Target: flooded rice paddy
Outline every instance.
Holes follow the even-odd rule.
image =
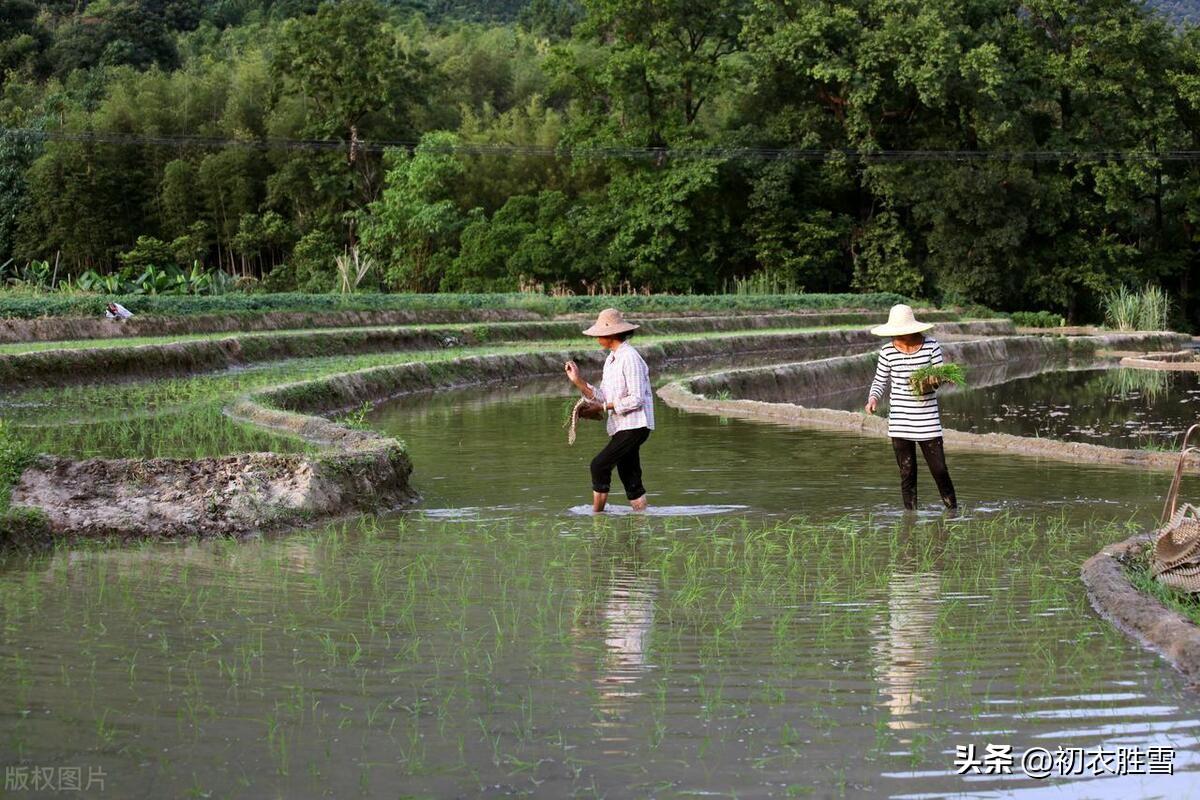
[[[971,432],[999,432],[1025,436],[1036,436],[1133,449],[1176,449],[1183,431],[1200,420],[1200,374],[1123,368],[1089,369],[1045,372],[986,388],[947,392],[942,398],[943,423],[948,427]]]
[[[1166,450],[1177,449],[1182,432],[1200,420],[1200,373],[1135,369],[1099,364],[1077,367],[1018,363],[968,369],[968,387],[948,387],[938,394],[944,427],[975,433],[1000,433],[1103,445],[1117,448]],[[862,410],[864,391],[851,389],[822,396],[810,404],[845,410]]]
[[[851,797],[1180,798],[1200,795],[1200,697],[1156,656],[1141,649],[1091,613],[1076,574],[1082,559],[1152,520],[1167,482],[1163,474],[973,453],[951,453],[950,466],[965,508],[957,519],[940,515],[929,475],[921,474],[922,512],[900,515],[895,463],[886,440],[676,413],[661,405],[643,460],[651,502],[677,515],[586,515],[587,463],[604,439],[598,423],[582,423],[577,445],[567,447],[558,382],[411,397],[376,409],[370,422],[408,442],[423,503],[411,511],[247,542],[222,541],[8,556],[0,573],[0,762],[103,769],[106,797]],[[956,745],[1030,747],[1174,747],[1174,776],[1105,775],[1037,780],[1016,775],[957,775]]]

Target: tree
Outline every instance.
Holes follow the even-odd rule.
[[[481,212],[475,214],[462,230],[459,254],[447,271],[440,288],[447,291],[515,291],[525,287],[567,287],[579,290],[591,276],[581,273],[580,244],[572,218],[573,203],[560,191],[547,191],[534,195],[518,195],[511,197],[489,220]]]
[[[28,203],[26,171],[37,155],[37,147],[28,140],[7,132],[0,132],[0,264],[6,263],[13,255],[13,248],[16,235],[18,220]]]
[[[382,6],[373,0],[347,0],[337,3],[323,2],[315,15],[290,19],[282,27],[274,51],[272,69],[281,86],[293,89],[311,103],[305,117],[305,134],[317,137],[339,137],[349,142],[353,130],[366,137],[370,132],[365,124],[373,113],[388,109],[392,118],[391,128],[403,127],[405,106],[414,98],[418,81],[408,57],[387,25],[387,16]]]
[[[745,227],[756,266],[783,284],[800,287],[807,291],[843,291],[850,287],[843,265],[849,254],[849,236],[853,224],[849,215],[822,207],[822,202],[836,187],[823,169],[784,163],[765,165],[752,180],[752,189],[747,200],[748,216]]]
[[[526,29],[537,34],[560,40],[569,38],[575,25],[583,19],[584,13],[579,3],[574,0],[530,0],[518,17],[520,24]]]
[[[0,0],[0,87],[4,86],[7,71],[19,68],[33,58],[44,46],[44,35],[36,23],[38,9],[33,0]]]
[[[457,138],[445,132],[425,135],[413,154],[401,149],[388,150],[385,160],[388,167],[382,197],[358,215],[360,239],[363,251],[387,267],[387,282],[398,291],[436,291],[441,284],[456,254],[459,233],[467,219],[453,201],[455,184],[465,170],[458,158],[444,150],[457,144]]]
[[[218,263],[232,272],[240,270],[243,275],[248,274],[246,260],[236,258],[235,240],[245,215],[254,214],[258,209],[262,193],[260,173],[262,164],[256,153],[246,148],[229,148],[204,157],[197,171],[197,185],[204,203],[204,214],[216,237]]]
[[[60,252],[65,270],[78,271],[87,268],[106,269],[114,263],[119,252],[128,248],[142,232],[153,229],[139,194],[129,189],[146,183],[146,168],[133,153],[111,145],[69,142],[50,142],[26,173],[28,200],[19,217],[14,255],[23,259],[51,258]]]
[[[873,216],[859,233],[853,246],[855,270],[854,286],[862,292],[893,292],[915,297],[923,296],[923,276],[919,268],[911,259],[911,244],[898,216],[893,210],[887,209]]]
[[[169,267],[177,267],[175,255],[170,245],[154,237],[148,236],[139,236],[133,248],[120,254],[119,259],[130,275],[136,275],[151,267],[162,269]]]
[[[636,169],[613,176],[602,199],[592,201],[580,223],[595,252],[603,254],[603,261],[586,270],[592,281],[614,288],[625,282],[656,291],[696,292],[719,289],[722,282],[721,269],[730,232],[727,216],[722,213],[720,198],[719,163],[699,159],[677,162],[664,167]]]
[[[155,65],[170,69],[178,64],[178,55],[171,27],[185,3],[150,3],[133,0],[113,0],[108,3],[97,3],[95,9],[90,9],[87,16],[77,16],[57,34],[49,56],[57,74],[65,75],[75,70],[103,66],[126,65],[141,69]],[[171,22],[162,15],[171,11]]]
[[[598,65],[580,59],[577,51],[565,51],[555,68],[574,79],[575,91],[589,104],[588,113],[580,120],[587,135],[618,140],[641,146],[660,147],[697,135],[693,129],[703,109],[721,87],[724,60],[739,49],[742,20],[749,4],[745,0],[583,0],[586,17],[575,29],[584,37],[602,46]]]

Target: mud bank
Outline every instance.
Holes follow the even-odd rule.
[[[416,498],[408,483],[412,465],[401,442],[372,432],[351,429],[320,418],[292,415],[268,409],[255,409],[243,415],[254,424],[286,430],[319,448],[316,455],[256,453],[206,459],[89,459],[82,462],[44,454],[23,473],[11,496],[13,508],[36,508],[45,513],[52,535],[62,538],[168,538],[242,535],[295,524],[318,517],[398,507]]]
[[[692,392],[702,395],[726,393],[733,398],[815,405],[823,397],[850,391],[864,393],[874,373],[876,354],[872,352],[856,356],[795,363],[772,367],[724,371],[691,379],[687,384]],[[1004,336],[955,342],[952,337],[962,331],[952,325],[942,324],[936,329],[948,360],[959,360],[969,365],[973,371],[997,365],[1027,365],[1066,363],[1075,358],[1091,358],[1103,350],[1128,349],[1130,345],[1157,346],[1173,343],[1186,338],[1176,334],[1113,334],[1089,337]]]
[[[350,452],[331,451],[315,457],[262,453],[203,459],[94,459],[79,461],[44,455],[24,472],[13,493],[13,507],[35,507],[45,512],[51,534],[59,538],[144,539],[242,535],[297,524],[317,517],[399,506],[414,498],[407,481],[412,468],[399,442],[381,437],[374,447]]]
[[[864,435],[887,437],[887,420],[865,414],[804,405],[817,405],[826,397],[853,390],[864,396],[874,370],[874,352],[775,367],[725,371],[668,384],[658,394],[668,405],[691,412],[854,432]],[[1174,334],[1149,333],[1145,334],[1115,334],[1075,338],[1014,337],[956,342],[942,341],[947,358],[976,366],[1005,363],[1030,366],[1068,363],[1075,358],[1090,358],[1102,350],[1176,347],[1188,337]],[[978,434],[947,429],[943,435],[948,448],[1010,453],[1073,462],[1121,464],[1159,470],[1173,470],[1179,456],[1173,453],[1133,450],[996,433]]]
[[[580,329],[576,322],[542,322],[496,323],[447,328],[412,327],[264,334],[148,345],[49,350],[0,355],[0,385],[62,385],[99,379],[110,381],[189,375],[259,362],[297,358],[389,352],[409,352],[500,344],[559,340],[579,337]],[[642,332],[652,335],[754,331],[800,327],[805,315],[780,315],[653,319],[642,322]],[[1008,320],[984,320],[962,323],[943,323],[948,329],[979,334],[998,334],[1012,329]]]
[[[169,336],[228,332],[237,333],[316,329],[416,325],[548,321],[545,315],[522,309],[434,309],[410,310],[282,312],[246,312],[181,316],[136,316],[123,322],[103,318],[103,307],[98,303],[96,317],[57,317],[30,319],[0,318],[0,343],[17,343]],[[633,316],[646,320],[727,319],[739,321],[743,327],[755,325],[751,320],[783,317],[797,320],[796,325],[817,326],[873,324],[886,319],[886,311],[847,308],[824,311],[764,312],[731,310],[727,312],[702,311],[656,312]],[[961,318],[955,311],[924,311],[922,316],[935,321],[951,321]],[[556,321],[573,322],[594,319],[594,314],[569,314],[558,317]],[[773,327],[786,327],[787,322]]]
[[[165,336],[212,333],[423,324],[454,324],[545,320],[543,316],[531,311],[515,309],[454,309],[295,312],[246,312],[181,316],[136,316],[122,322],[103,318],[103,306],[97,303],[97,317],[57,317],[30,319],[0,318],[0,343],[12,343]]]
[[[1185,616],[1165,606],[1155,598],[1135,588],[1129,579],[1126,569],[1152,542],[1152,533],[1139,533],[1121,542],[1107,547],[1086,561],[1081,569],[1081,578],[1086,588],[1090,602],[1099,615],[1146,647],[1157,652],[1195,684],[1200,678],[1200,628]]]
[[[1123,357],[1120,362],[1120,366],[1142,369],[1148,369],[1172,371],[1200,371],[1200,363],[1197,359],[1197,354],[1195,350],[1189,348],[1170,352],[1144,353]]]

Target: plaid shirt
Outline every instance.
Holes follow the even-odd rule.
[[[604,404],[612,403],[615,409],[609,412],[606,424],[607,433],[611,436],[620,431],[642,428],[654,429],[653,395],[646,363],[633,346],[626,341],[609,354],[604,365],[602,381],[600,387],[591,386],[595,400]]]

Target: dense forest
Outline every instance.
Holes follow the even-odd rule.
[[[336,257],[357,251],[363,270],[361,288],[401,291],[518,289],[712,291],[751,277],[762,286],[815,291],[874,290],[1009,309],[1047,308],[1090,319],[1100,293],[1120,285],[1162,284],[1190,311],[1196,288],[1189,278],[1200,241],[1200,165],[1169,153],[1200,150],[1200,34],[1133,0],[512,0],[343,0],[0,0],[0,262],[10,274],[45,259],[60,278],[199,262],[257,288],[337,290]]]

